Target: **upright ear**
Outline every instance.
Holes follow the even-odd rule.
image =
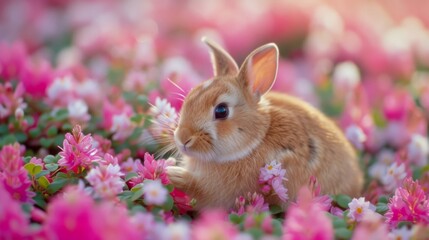
[[[238,73],[238,67],[235,61],[234,60],[224,49],[214,42],[203,36],[202,41],[205,43],[210,47],[211,51],[211,59],[214,71],[214,76],[235,75],[239,74]]]
[[[277,75],[279,56],[279,51],[275,43],[269,43],[258,48],[248,55],[240,69],[239,76],[239,81],[243,81],[242,82],[245,87],[249,88],[251,92],[255,95],[258,100],[264,94],[270,90],[274,83]]]

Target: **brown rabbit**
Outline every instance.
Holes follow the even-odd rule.
[[[258,180],[261,167],[276,159],[287,172],[287,186],[290,199],[294,199],[300,187],[308,184],[310,177],[315,175],[322,188],[322,192],[329,194],[345,193],[355,197],[361,193],[363,178],[354,149],[337,126],[319,111],[308,104],[296,98],[278,93],[268,93],[276,78],[279,54],[277,46],[272,43],[260,47],[252,52],[245,60],[240,69],[230,55],[219,46],[206,39],[202,40],[210,47],[214,71],[214,77],[195,87],[186,97],[182,108],[179,123],[174,133],[174,137],[177,147],[183,155],[181,166],[171,166],[166,169],[172,184],[197,200],[196,209],[219,207],[230,209],[234,204],[237,196],[260,191]],[[270,203],[286,206],[278,197],[272,197],[266,200]]]

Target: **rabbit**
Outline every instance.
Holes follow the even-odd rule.
[[[261,192],[261,187],[258,181],[261,168],[274,160],[278,161],[287,172],[288,181],[284,181],[290,200],[295,199],[298,191],[301,187],[308,184],[310,177],[316,177],[324,194],[346,194],[357,197],[361,192],[363,184],[363,174],[359,166],[355,150],[335,123],[314,107],[299,99],[282,93],[269,92],[276,79],[279,54],[277,46],[273,43],[263,45],[249,54],[240,68],[229,54],[217,44],[206,38],[201,39],[208,45],[214,70],[214,77],[201,83],[191,90],[184,100],[177,127],[174,131],[174,141],[183,158],[178,166],[167,166],[167,174],[172,184],[196,200],[195,210],[214,208],[230,209],[234,206],[236,198],[254,192]],[[285,209],[289,203],[282,202],[276,195],[266,198],[267,203],[280,205]]]

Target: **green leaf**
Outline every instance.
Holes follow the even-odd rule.
[[[271,205],[270,207],[270,211],[273,215],[281,213],[285,212],[284,211],[279,205]]]
[[[352,200],[351,197],[347,196],[349,195],[340,194],[339,195],[335,195],[334,198],[333,198],[336,203],[341,207],[345,209],[346,208],[348,208],[348,202],[349,204]]]
[[[1,138],[0,139],[0,146],[4,146],[9,144],[13,144],[13,143],[17,142],[17,140],[15,136],[16,135],[10,134],[9,134]]]
[[[51,155],[47,155],[43,160],[44,162],[48,164],[49,163],[57,163],[60,158],[60,156],[59,155],[55,156]]]
[[[141,205],[133,205],[130,211],[131,211],[131,214],[134,214],[140,212],[147,212],[145,208]]]
[[[336,229],[343,228],[347,228],[347,223],[345,219],[333,216],[333,218],[332,223],[334,228]]]
[[[263,235],[264,234],[262,230],[258,228],[251,228],[246,231],[247,232],[252,236],[252,239],[261,239],[261,238]]]
[[[25,158],[23,159],[25,163],[29,163],[30,161],[33,157],[31,156],[25,156],[27,157],[23,157]]]
[[[9,129],[7,124],[0,124],[0,135],[1,135],[5,134],[9,132]]]
[[[339,239],[350,239],[352,236],[352,231],[346,228],[337,228],[339,229],[335,229],[335,237]]]
[[[283,226],[281,222],[277,219],[273,219],[272,221],[273,229],[273,234],[276,236],[280,236],[278,237],[282,236],[283,228]]]
[[[61,129],[65,131],[70,131],[74,128],[73,127],[70,123],[66,123],[62,125]]]
[[[32,138],[37,138],[41,135],[41,131],[40,128],[34,128],[29,131],[29,136]]]
[[[123,201],[125,201],[131,199],[131,197],[132,197],[134,193],[130,191],[124,191],[119,194],[118,195],[119,199]]]
[[[39,184],[41,186],[46,189],[46,187],[47,189],[50,183],[48,179],[44,176],[43,176],[39,178],[38,177],[37,181]]]
[[[55,112],[54,116],[55,120],[60,121],[60,122],[66,120],[68,118],[69,114],[67,109],[59,109],[59,110]]]
[[[174,204],[173,198],[169,195],[167,195],[167,197],[166,201],[162,206],[162,207],[165,211],[169,211],[173,208]]]
[[[387,209],[389,209],[387,204],[385,203],[377,203],[376,208],[376,212],[377,212],[381,214],[383,214],[389,210]]]
[[[50,172],[52,172],[58,169],[58,164],[54,163],[49,163],[45,165],[46,169]]]
[[[28,126],[32,126],[34,123],[34,117],[30,115],[26,115],[25,118],[25,119],[27,122]]]
[[[233,213],[229,215],[229,218],[230,222],[231,222],[238,225],[239,224],[241,224],[244,220],[246,215],[242,214],[244,215],[238,215]]]
[[[40,141],[41,146],[45,148],[48,148],[52,146],[54,140],[49,138],[50,139],[46,138],[41,138]]]
[[[379,203],[383,203],[387,204],[389,200],[389,198],[387,196],[383,195],[379,197],[378,202]]]
[[[53,137],[57,135],[58,133],[58,128],[54,126],[52,126],[48,128],[47,132],[47,136],[49,137]]]
[[[138,95],[137,97],[137,101],[139,105],[143,106],[147,105],[148,101],[148,99],[146,95]]]
[[[139,124],[143,121],[144,117],[144,115],[142,114],[137,114],[133,115],[130,119],[131,121],[137,124]]]
[[[38,165],[35,164],[30,162],[30,163],[25,164],[24,167],[31,176],[34,176],[42,171],[42,166]]]
[[[37,179],[50,173],[50,171],[48,170],[45,170],[41,171],[35,175],[36,180]]]
[[[138,177],[138,174],[134,172],[131,172],[126,175],[124,181],[125,179],[125,183],[126,182],[135,177]]]
[[[47,204],[42,194],[43,193],[37,192],[36,191],[36,196],[33,197],[33,201],[34,200],[36,205],[43,209],[45,209],[47,205]]]
[[[174,189],[174,186],[171,184],[169,184],[165,186],[167,189],[170,194]]]
[[[21,143],[25,142],[28,138],[26,134],[22,132],[18,132],[14,134],[15,137],[18,142]]]
[[[132,201],[136,201],[138,199],[142,197],[143,193],[143,189],[141,185],[138,185],[134,186],[131,190],[131,191],[133,194],[131,198]]]
[[[55,135],[53,142],[54,145],[56,146],[60,146],[62,145],[64,140],[64,136],[61,134],[56,136]]]
[[[64,187],[69,181],[69,179],[62,178],[58,179],[58,177],[54,182],[50,183],[48,187],[47,188],[48,193],[53,194],[55,193]]]

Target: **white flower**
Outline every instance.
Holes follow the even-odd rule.
[[[160,205],[164,204],[167,199],[167,196],[168,192],[163,186],[159,180],[154,180],[156,181],[146,181],[143,187],[144,197],[146,203],[156,205]]]
[[[90,119],[90,115],[88,113],[88,107],[84,100],[77,99],[79,100],[72,101],[69,103],[67,108],[68,108],[69,117],[72,119],[85,122],[89,120]]]
[[[382,176],[381,181],[384,185],[386,190],[388,191],[392,191],[398,187],[398,186],[406,176],[405,167],[405,166],[402,162],[399,166],[396,162],[391,164],[387,170],[388,171]]]
[[[339,91],[346,92],[348,92],[354,89],[354,87],[358,85],[360,81],[360,75],[359,70],[355,63],[348,61],[340,63],[336,66],[333,72],[333,80],[335,88]]]
[[[99,166],[91,169],[88,173],[86,177],[87,180],[94,189],[95,193],[100,196],[110,198],[123,191],[124,183],[123,179],[120,177],[124,175],[120,170],[120,165],[115,165],[109,164],[108,166],[104,165]]]
[[[161,136],[166,133],[168,134],[172,130],[176,128],[177,124],[178,115],[176,111],[166,99],[156,98],[155,103],[149,110],[150,114],[154,117],[152,126],[151,127],[152,133],[156,136]]]
[[[366,140],[366,136],[365,134],[359,126],[355,125],[352,125],[348,127],[345,132],[347,138],[357,149],[362,150],[364,146],[363,144]]]
[[[64,94],[67,93],[72,92],[74,88],[74,82],[72,77],[68,75],[67,76],[56,78],[50,86],[48,87],[47,92],[48,99],[53,100],[64,97]]]
[[[113,137],[111,137],[115,140],[124,140],[130,136],[133,133],[134,129],[134,125],[131,121],[129,116],[128,116],[124,113],[118,115],[114,115],[112,119],[113,121],[110,131],[114,133]]]
[[[392,150],[384,149],[377,154],[376,159],[377,160],[369,169],[369,175],[372,177],[377,179],[381,181],[382,179],[386,174],[390,165],[394,162],[395,158],[395,154]]]
[[[388,235],[389,239],[394,240],[400,239],[401,240],[407,240],[411,239],[412,235],[413,234],[412,229],[409,229],[405,226],[403,226],[399,229],[395,229],[391,231]]]
[[[360,197],[359,199],[354,198],[348,205],[350,210],[349,214],[348,212],[348,217],[358,222],[362,220],[363,216],[369,212],[374,212],[376,208],[375,207],[375,206],[368,201],[367,200],[366,202],[364,197]]]
[[[421,167],[426,165],[429,153],[429,146],[428,139],[422,135],[414,134],[412,137],[410,142],[407,147],[408,151],[408,156],[411,161],[412,162],[418,166]]]
[[[173,223],[172,223],[166,226],[163,226],[162,230],[163,230],[160,235],[161,240],[172,240],[170,239],[179,240],[190,240],[191,238],[191,232],[190,225],[185,222],[179,222],[181,221]]]

